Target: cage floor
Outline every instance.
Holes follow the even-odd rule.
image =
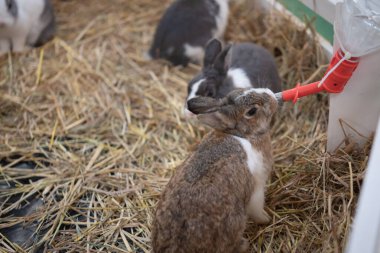
[[[59,28],[57,38],[42,49],[0,58],[0,186],[13,184],[11,188],[0,190],[0,229],[17,224],[23,228],[36,227],[38,236],[34,237],[34,244],[17,246],[0,234],[0,251],[27,252],[38,248],[50,251],[85,252],[149,252],[152,214],[161,192],[176,168],[209,130],[195,122],[186,121],[181,114],[187,90],[187,83],[201,67],[194,65],[184,68],[174,68],[162,61],[145,62],[143,55],[149,46],[157,23],[169,0],[159,1],[144,0],[74,1],[54,0]],[[248,223],[246,234],[253,252],[342,252],[353,216],[370,146],[357,153],[350,142],[333,156],[325,153],[328,100],[326,95],[307,97],[295,105],[285,105],[275,116],[272,131],[275,165],[266,196],[267,210],[273,216],[271,224],[264,226]],[[317,42],[307,31],[313,32],[309,26],[300,29],[286,17],[275,11],[263,18],[247,1],[231,2],[232,7],[226,40],[256,42],[268,48],[275,56],[285,87],[293,87],[296,83],[318,80],[325,70],[327,61]],[[36,198],[42,198],[44,204],[31,217],[15,217],[14,211]]]

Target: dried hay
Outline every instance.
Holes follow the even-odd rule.
[[[161,61],[145,62],[142,57],[148,47],[161,13],[170,1],[133,0],[91,1],[56,1],[60,36],[43,49],[20,55],[0,58],[0,184],[13,183],[15,188],[1,190],[0,197],[21,196],[15,204],[0,202],[0,229],[18,223],[29,227],[35,220],[41,235],[35,242],[51,251],[84,252],[150,252],[150,227],[154,207],[161,192],[174,170],[209,129],[184,120],[181,112],[186,92],[187,82],[200,68],[194,65],[187,68],[173,68]],[[370,144],[359,152],[343,150],[333,157],[325,153],[326,133],[328,107],[326,94],[305,98],[295,106],[287,105],[276,116],[273,129],[273,144],[276,161],[273,176],[267,192],[267,207],[273,218],[273,223],[265,227],[249,223],[247,234],[254,252],[341,252],[346,240],[366,164]],[[276,56],[281,75],[288,88],[297,83],[317,80],[323,73],[327,61],[313,36],[307,36],[306,31],[312,32],[311,28],[299,29],[287,18],[276,12],[263,18],[241,4],[234,4],[227,36],[230,41],[253,41],[268,47]],[[29,218],[18,218],[10,215],[11,211],[24,204],[31,195],[44,198],[45,205]],[[11,252],[24,250],[2,237],[0,241],[0,251]],[[24,169],[25,165],[36,165],[36,169]]]

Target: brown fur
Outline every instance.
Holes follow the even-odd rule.
[[[152,231],[152,244],[154,253],[190,253],[214,252],[219,253],[246,252],[248,247],[243,235],[245,228],[249,203],[256,186],[264,185],[272,166],[272,158],[268,122],[277,107],[269,104],[274,102],[264,94],[259,94],[265,99],[259,99],[256,95],[249,101],[244,98],[239,102],[235,104],[236,92],[218,104],[210,100],[210,107],[216,106],[218,110],[203,115],[200,119],[204,123],[219,129],[207,134],[194,153],[178,168],[165,189],[157,206]],[[247,155],[240,143],[233,137],[232,132],[248,139],[255,148],[261,152],[263,157],[264,171],[256,171],[264,175],[251,175],[247,163]],[[257,104],[257,98],[261,104],[257,112],[257,118],[242,119],[246,110]],[[263,214],[258,214],[256,221],[260,223],[267,222],[267,215],[263,209]],[[199,105],[204,107],[205,103],[202,99],[198,99]],[[234,125],[234,128],[221,128]],[[209,111],[206,106],[203,111]],[[241,90],[239,95],[245,90]]]

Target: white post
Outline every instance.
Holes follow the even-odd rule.
[[[358,143],[359,145],[363,145],[367,140],[354,132],[356,131],[366,137],[370,137],[375,131],[380,113],[380,53],[379,51],[372,54],[362,57],[358,67],[342,93],[330,95],[330,110],[329,115],[327,151],[333,153],[345,137],[344,132],[339,121],[340,119],[344,122],[343,126],[348,136]],[[352,130],[348,125],[352,127],[355,131]]]
[[[380,187],[380,120],[379,120],[376,137],[373,145],[369,163],[367,169],[358,204],[356,215],[352,229],[352,231],[345,253],[380,253],[380,203],[379,199]]]

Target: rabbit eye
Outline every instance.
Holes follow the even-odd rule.
[[[257,111],[257,109],[258,108],[254,107],[252,108],[248,111],[246,112],[246,116],[249,117],[251,117],[255,115]]]

